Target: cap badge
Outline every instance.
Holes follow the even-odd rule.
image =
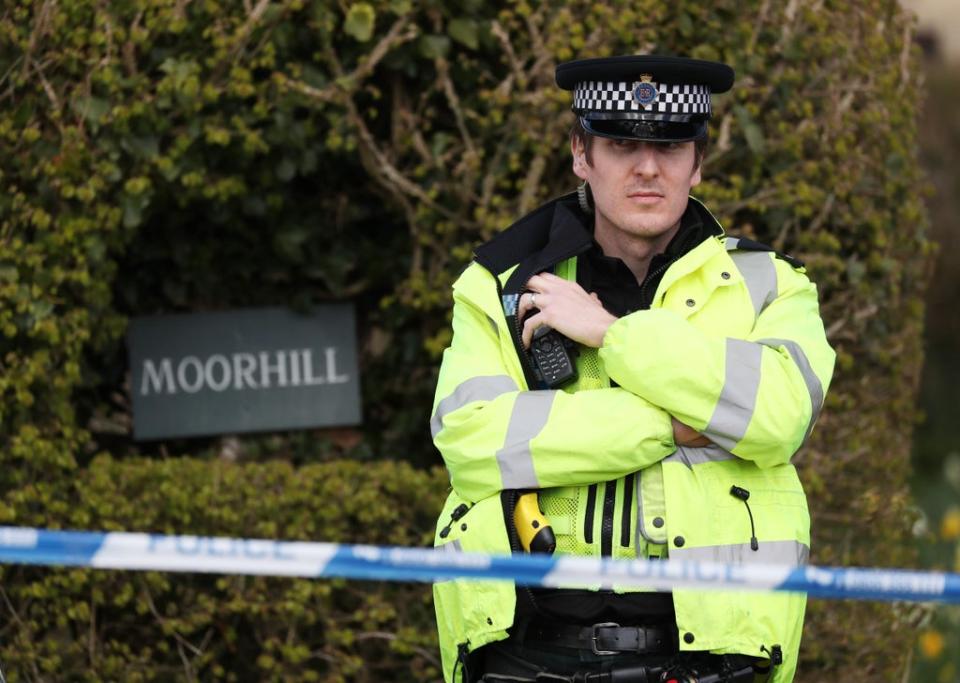
[[[640,76],[641,81],[634,83],[633,96],[634,100],[642,106],[646,107],[653,103],[657,100],[659,94],[657,88],[652,82],[652,75],[648,74],[644,74]]]

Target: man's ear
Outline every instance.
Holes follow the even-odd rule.
[[[702,158],[698,163],[695,158],[695,167],[691,176],[690,185],[691,189],[701,183],[702,177]]]
[[[572,159],[572,169],[576,176],[583,180],[587,180],[587,167],[585,146],[582,138],[576,135],[572,135],[570,139],[570,143]]]

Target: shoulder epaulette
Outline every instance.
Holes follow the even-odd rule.
[[[788,254],[779,251],[768,245],[746,238],[742,238],[728,236],[725,241],[727,251],[739,250],[750,251],[770,252],[774,253],[776,257],[786,262],[794,268],[799,269],[804,267],[804,263],[800,260]]]

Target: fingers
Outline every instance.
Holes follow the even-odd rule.
[[[705,447],[711,445],[712,442],[705,436],[689,426],[672,417],[672,423],[675,443],[680,446],[695,447]]]
[[[569,282],[549,272],[543,272],[533,276],[528,282],[527,285],[527,289],[537,292],[542,291],[546,288],[559,283],[566,283]]]
[[[517,317],[521,319],[531,311],[542,306],[544,297],[544,293],[526,292],[520,296],[518,307]]]
[[[534,333],[537,328],[545,322],[543,320],[544,316],[542,313],[537,313],[527,319],[524,323],[521,333],[521,337],[524,348],[529,348]]]

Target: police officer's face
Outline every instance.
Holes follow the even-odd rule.
[[[595,202],[597,231],[616,230],[632,236],[651,239],[664,235],[677,225],[686,208],[690,190],[701,181],[700,167],[695,162],[694,142],[672,143],[656,143],[595,137],[591,149],[591,164],[587,163],[584,145],[576,136],[572,141],[573,167],[575,174],[589,183]]]

